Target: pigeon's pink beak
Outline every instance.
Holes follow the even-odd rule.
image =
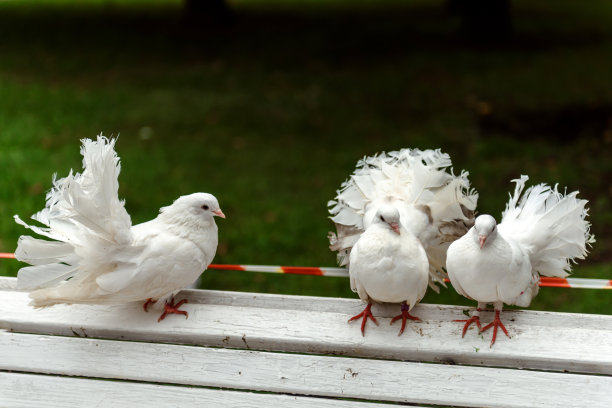
[[[222,212],[221,209],[217,210],[213,211],[213,215],[214,213],[215,215],[225,219],[226,217],[223,212]]]
[[[488,236],[483,235],[479,235],[480,249],[482,249],[486,241],[487,237]]]
[[[397,233],[398,234],[400,234],[399,224],[395,223],[391,223],[389,224],[393,231]]]

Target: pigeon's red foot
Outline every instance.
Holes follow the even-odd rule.
[[[373,317],[373,316],[371,312],[371,304],[368,304],[361,313],[352,317],[347,321],[349,322],[362,318],[361,328],[362,336],[366,335],[365,334],[365,327],[367,319],[370,318],[377,326],[378,324],[377,320]]]
[[[481,332],[481,325],[480,321],[479,314],[481,310],[479,307],[476,312],[468,319],[457,320],[453,320],[453,322],[464,322],[465,324],[462,333],[462,338],[464,337],[469,327],[472,323],[475,323],[479,329],[479,332]]]
[[[167,301],[164,306],[164,311],[160,317],[158,318],[158,322],[159,322],[165,318],[168,314],[180,314],[185,315],[186,318],[188,318],[188,312],[183,310],[179,310],[179,307],[188,302],[187,299],[184,299],[179,302],[175,304],[174,303],[174,298],[172,298],[169,303],[168,301]]]
[[[148,307],[152,304],[156,303],[158,301],[156,300],[151,299],[153,298],[148,298],[144,304],[143,303],[143,308],[145,312],[148,312]]]
[[[391,324],[400,319],[402,319],[402,324],[399,332],[398,335],[399,336],[403,333],[406,325],[406,320],[408,319],[416,321],[420,321],[422,320],[418,317],[410,315],[408,306],[406,303],[402,303],[401,306],[401,314],[394,317],[392,319],[390,323]]]
[[[482,329],[481,332],[483,332],[487,330],[492,327],[494,328],[492,340],[490,346],[491,347],[492,347],[496,340],[496,338],[498,327],[501,327],[503,331],[506,335],[508,337],[510,337],[507,330],[506,329],[500,319],[500,310],[496,310],[495,313],[495,317],[493,321]]]

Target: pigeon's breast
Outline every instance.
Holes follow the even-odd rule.
[[[502,301],[509,304],[527,287],[530,277],[528,259],[524,253],[499,237],[482,249],[469,238],[462,239],[451,245],[448,252],[447,267],[451,283],[463,292],[463,294],[479,302],[492,303]]]
[[[428,279],[428,263],[426,254],[419,241],[411,237],[398,235],[393,232],[382,231],[374,232],[366,231],[357,243],[360,248],[356,252],[357,256],[350,259],[351,274],[373,300],[380,302],[389,302],[394,303],[406,301],[412,304],[418,302],[426,291]]]

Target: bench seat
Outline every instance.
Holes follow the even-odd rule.
[[[381,326],[369,325],[363,338],[358,323],[347,324],[347,319],[364,309],[360,300],[184,289],[176,298],[190,300],[182,309],[189,311],[189,319],[174,314],[158,324],[156,312],[144,313],[141,304],[110,306],[86,305],[61,305],[35,310],[29,306],[27,294],[15,290],[15,278],[0,278],[0,406],[23,407],[79,407],[88,406],[173,407],[198,404],[217,407],[260,407],[275,404],[284,407],[388,407],[390,403],[474,407],[608,407],[612,406],[612,316],[557,313],[525,310],[504,312],[502,317],[512,338],[499,333],[495,346],[489,348],[491,332],[480,334],[472,327],[462,340],[462,325],[451,320],[465,318],[466,307],[420,304],[413,311],[423,322],[408,322],[403,336],[397,336],[398,324],[389,326],[390,318],[397,314],[398,306],[376,305],[372,309]],[[480,316],[483,322],[491,321],[493,313],[485,312]]]

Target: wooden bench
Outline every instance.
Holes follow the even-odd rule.
[[[144,313],[140,304],[121,306],[59,305],[37,311],[28,306],[27,294],[14,290],[14,278],[0,278],[0,407],[180,407],[191,406],[230,407],[381,407],[402,403],[451,406],[530,407],[612,407],[612,316],[571,314],[531,311],[507,311],[502,315],[512,338],[501,337],[490,349],[490,332],[480,336],[473,328],[461,339],[462,324],[451,321],[465,317],[465,307],[421,304],[414,311],[424,322],[409,322],[404,335],[397,337],[398,327],[388,325],[398,307],[374,306],[380,327],[369,326],[362,338],[358,324],[347,324],[347,318],[361,311],[364,305],[357,299],[322,298],[185,289],[177,298],[188,298],[189,319],[173,315],[158,324],[157,313]],[[488,313],[482,313],[485,323],[493,317]]]

